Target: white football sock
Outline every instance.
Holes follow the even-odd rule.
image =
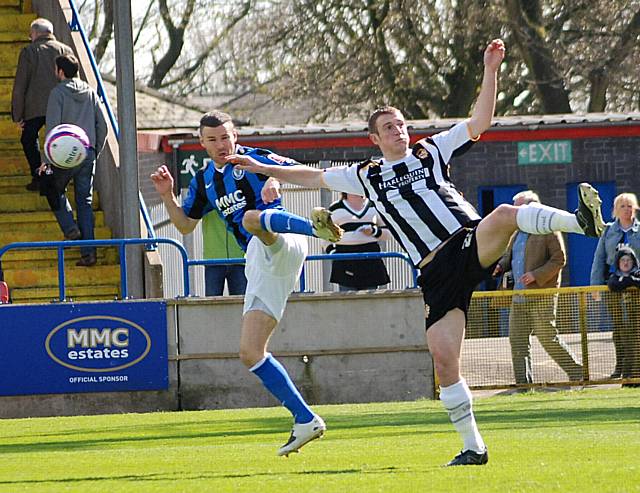
[[[454,426],[463,439],[463,450],[472,450],[479,453],[483,453],[486,449],[484,442],[478,430],[472,408],[472,395],[464,379],[459,380],[461,381],[446,387],[440,387],[440,399],[445,407]]]
[[[541,235],[548,234],[554,232],[569,232],[573,233],[584,234],[584,232],[579,225],[575,215],[566,211],[550,207],[536,202],[533,202],[526,205],[519,206],[516,217],[518,227],[521,231],[532,234]]]

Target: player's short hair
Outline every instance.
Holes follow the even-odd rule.
[[[53,34],[53,24],[49,20],[42,18],[38,18],[32,21],[30,25],[30,29],[35,32],[39,35],[46,34]]]
[[[532,202],[540,202],[539,195],[534,192],[530,190],[525,190],[518,193],[514,195],[512,199],[514,203],[519,199],[523,199],[524,205]]]
[[[74,55],[67,54],[56,57],[55,62],[57,69],[62,70],[66,78],[72,78],[76,76],[78,72],[79,68],[79,63],[77,59]]]
[[[222,125],[228,122],[232,122],[232,117],[228,114],[224,112],[217,110],[213,110],[203,115],[200,121],[199,129],[199,133],[202,134],[202,129],[205,127],[217,127]]]
[[[403,114],[400,110],[394,107],[389,105],[385,105],[374,110],[370,116],[368,122],[368,130],[369,134],[378,134],[377,126],[377,121],[380,116],[386,114],[396,114],[394,113]]]
[[[614,219],[618,219],[617,209],[621,202],[626,201],[630,202],[632,204],[634,211],[639,210],[638,200],[636,194],[627,192],[626,193],[622,193],[616,196],[614,200],[612,216]]]

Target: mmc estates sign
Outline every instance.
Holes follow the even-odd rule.
[[[0,395],[10,395],[147,390],[162,390],[168,388],[167,337],[166,303],[162,302],[115,302],[111,303],[98,303],[0,307],[0,327],[3,343],[0,347]]]

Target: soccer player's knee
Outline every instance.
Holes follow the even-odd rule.
[[[244,348],[240,348],[239,354],[239,358],[242,363],[248,368],[249,368],[255,364],[252,357],[252,352]]]
[[[258,231],[262,230],[260,222],[260,211],[255,210],[251,210],[246,212],[243,217],[242,224],[245,229],[251,233],[254,233]]]
[[[506,204],[499,204],[494,211],[494,213],[500,221],[508,221],[513,220],[517,211],[516,207]]]

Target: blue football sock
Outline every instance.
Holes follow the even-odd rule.
[[[292,414],[296,423],[308,423],[313,419],[314,415],[310,408],[306,403],[290,378],[284,367],[268,352],[267,356],[260,362],[250,369],[255,375],[259,377],[266,389],[280,401]]]
[[[263,211],[260,215],[260,222],[263,229],[270,232],[279,233],[295,233],[310,236],[314,236],[312,222],[308,219],[291,213],[284,210],[274,209],[270,209]]]

